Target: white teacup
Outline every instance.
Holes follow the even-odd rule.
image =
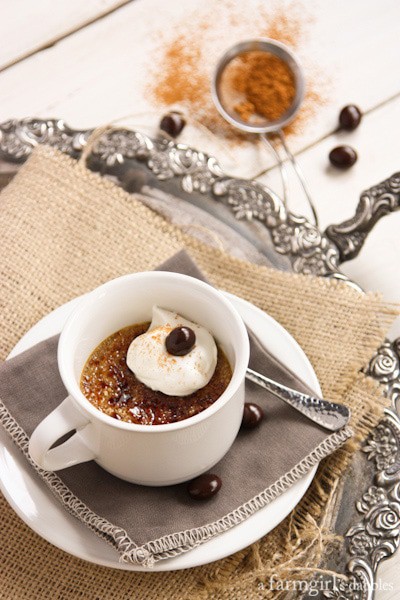
[[[58,470],[80,463],[92,460],[114,475],[134,483],[157,486],[174,484],[191,479],[208,470],[222,458],[231,446],[239,430],[243,412],[245,374],[249,358],[249,344],[247,332],[241,317],[229,301],[218,291],[202,281],[180,274],[154,271],[127,275],[106,283],[87,295],[69,317],[60,337],[58,349],[58,363],[61,376],[69,396],[37,426],[30,439],[29,452],[34,461],[45,470]],[[213,335],[225,353],[232,367],[232,379],[224,392],[211,406],[195,416],[175,423],[159,425],[139,425],[116,420],[95,408],[85,397],[80,389],[81,372],[91,352],[107,337],[121,328],[138,322],[151,321],[152,305],[159,305],[207,328]],[[53,448],[53,444],[65,434],[77,430],[67,441]]]

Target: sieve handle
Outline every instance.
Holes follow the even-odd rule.
[[[302,170],[298,162],[295,157],[290,150],[288,145],[284,134],[282,130],[278,130],[277,133],[286,157],[291,163],[296,174],[298,180],[302,188],[313,215],[315,225],[318,227],[319,224],[317,212],[315,207],[310,193],[308,187],[307,183]]]

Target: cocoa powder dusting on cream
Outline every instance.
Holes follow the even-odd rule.
[[[231,46],[241,40],[259,37],[268,37],[284,43],[295,51],[302,44],[311,21],[304,6],[298,2],[273,9],[267,9],[264,2],[256,3],[248,10],[240,3],[233,0],[221,0],[210,4],[200,13],[187,14],[180,23],[176,23],[171,33],[157,32],[157,37],[161,38],[158,55],[151,66],[150,81],[147,91],[154,104],[162,110],[172,107],[180,107],[194,123],[198,122],[220,137],[233,142],[240,142],[254,138],[235,129],[222,118],[214,106],[211,95],[211,79],[214,68],[220,56]],[[320,83],[322,78],[308,65],[303,65],[305,71],[307,90],[303,106],[293,122],[284,130],[288,134],[295,134],[301,131],[305,124],[313,115],[324,100]]]

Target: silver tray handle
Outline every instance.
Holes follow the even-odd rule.
[[[354,216],[347,220],[339,224],[328,226],[324,234],[335,244],[339,251],[341,263],[355,258],[361,250],[367,236],[374,226],[382,217],[399,209],[400,207],[400,172],[397,172],[389,178],[365,191],[361,194],[360,199]]]

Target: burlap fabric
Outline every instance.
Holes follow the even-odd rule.
[[[125,273],[153,268],[184,246],[214,285],[248,299],[282,323],[301,344],[314,366],[325,395],[348,404],[353,410],[352,426],[357,439],[347,444],[321,465],[313,484],[300,504],[282,524],[258,543],[221,561],[203,567],[170,573],[134,573],[114,571],[86,563],[52,547],[25,526],[2,499],[1,538],[0,599],[76,599],[161,599],[206,598],[235,600],[270,597],[279,599],[280,593],[257,584],[267,582],[273,573],[282,579],[303,577],[317,565],[332,539],[329,525],[338,482],[359,440],[377,423],[385,402],[375,383],[359,372],[383,338],[386,329],[396,314],[394,307],[385,305],[376,294],[363,295],[342,283],[305,276],[287,274],[238,260],[185,234],[110,182],[86,170],[84,166],[51,149],[39,148],[1,195],[0,225],[2,233],[0,306],[1,358],[5,357],[24,332],[40,318],[60,304],[112,278]]]

